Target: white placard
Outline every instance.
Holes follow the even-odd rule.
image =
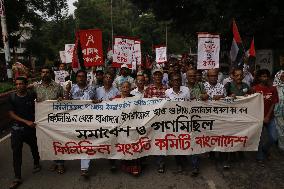
[[[197,69],[208,69],[219,68],[219,63],[220,43],[220,39],[219,35],[215,35],[206,33],[202,33],[198,34],[198,52]]]

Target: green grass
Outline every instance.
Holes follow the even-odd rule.
[[[15,88],[14,87],[13,83],[7,82],[0,82],[0,93],[3,93],[11,90]]]

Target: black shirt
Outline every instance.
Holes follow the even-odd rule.
[[[16,93],[12,93],[9,98],[9,110],[14,112],[16,115],[22,118],[30,121],[34,121],[35,119],[35,102],[36,96],[35,92],[31,91],[28,91],[26,96],[22,97],[18,96]],[[25,126],[24,123],[15,121],[17,123],[21,126]]]

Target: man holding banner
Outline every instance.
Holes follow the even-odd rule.
[[[52,79],[51,75],[52,71],[51,68],[46,66],[41,68],[41,81],[37,83],[34,84],[34,88],[37,96],[37,102],[42,102],[48,100],[55,100],[62,99],[63,95],[63,90],[62,86],[61,86],[54,81]],[[55,160],[54,162],[49,169],[51,170],[49,171],[57,171],[58,174],[63,174],[65,171],[64,165],[64,161],[62,160]]]
[[[22,153],[23,143],[27,143],[30,146],[32,154],[34,160],[34,164],[33,173],[39,172],[41,169],[39,162],[40,158],[38,150],[36,133],[34,119],[35,119],[34,104],[34,100],[36,99],[36,95],[32,90],[32,92],[27,90],[27,86],[28,82],[25,77],[17,77],[15,81],[16,87],[16,93],[12,93],[9,99],[10,108],[9,109],[9,114],[13,121],[11,132],[11,142],[13,153],[13,163],[15,178],[13,182],[10,187],[11,189],[16,188],[22,183],[21,178]]]
[[[157,68],[152,71],[153,77],[153,81],[154,83],[150,85],[149,86],[145,91],[144,96],[144,98],[165,98],[165,92],[167,89],[167,87],[166,86],[162,84],[163,73],[162,69],[158,68]],[[159,173],[164,173],[165,171],[165,165],[164,156],[157,156],[158,172]]]
[[[90,100],[94,99],[95,95],[95,88],[92,86],[87,84],[87,72],[83,70],[79,70],[76,74],[76,80],[77,84],[73,85],[72,88],[69,86],[68,85],[67,90],[66,99],[79,100]],[[81,176],[82,176],[87,179],[89,177],[89,173],[88,172],[90,163],[90,159],[82,159],[81,162]]]

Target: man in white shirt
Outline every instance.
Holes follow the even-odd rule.
[[[144,73],[138,73],[136,79],[136,85],[137,87],[129,93],[135,96],[143,98],[145,89],[145,78],[143,74]]]
[[[172,88],[167,89],[165,92],[165,94],[166,98],[170,98],[172,100],[178,100],[176,101],[182,100],[182,101],[186,100],[190,100],[190,92],[189,88],[185,86],[181,86],[182,82],[182,78],[180,74],[178,73],[174,74],[172,74],[170,80]]]
[[[182,77],[180,73],[175,73],[170,75],[170,81],[172,88],[166,90],[165,93],[165,97],[170,99],[174,101],[183,101],[190,100],[190,91],[188,87],[182,86]],[[179,155],[175,157],[178,168],[178,172],[182,172],[184,168],[184,165],[186,161],[186,156],[183,156]]]
[[[110,100],[119,95],[119,90],[117,88],[112,85],[113,81],[113,75],[110,73],[108,72],[104,74],[103,81],[103,86],[96,89],[96,100],[98,100],[105,101]]]

